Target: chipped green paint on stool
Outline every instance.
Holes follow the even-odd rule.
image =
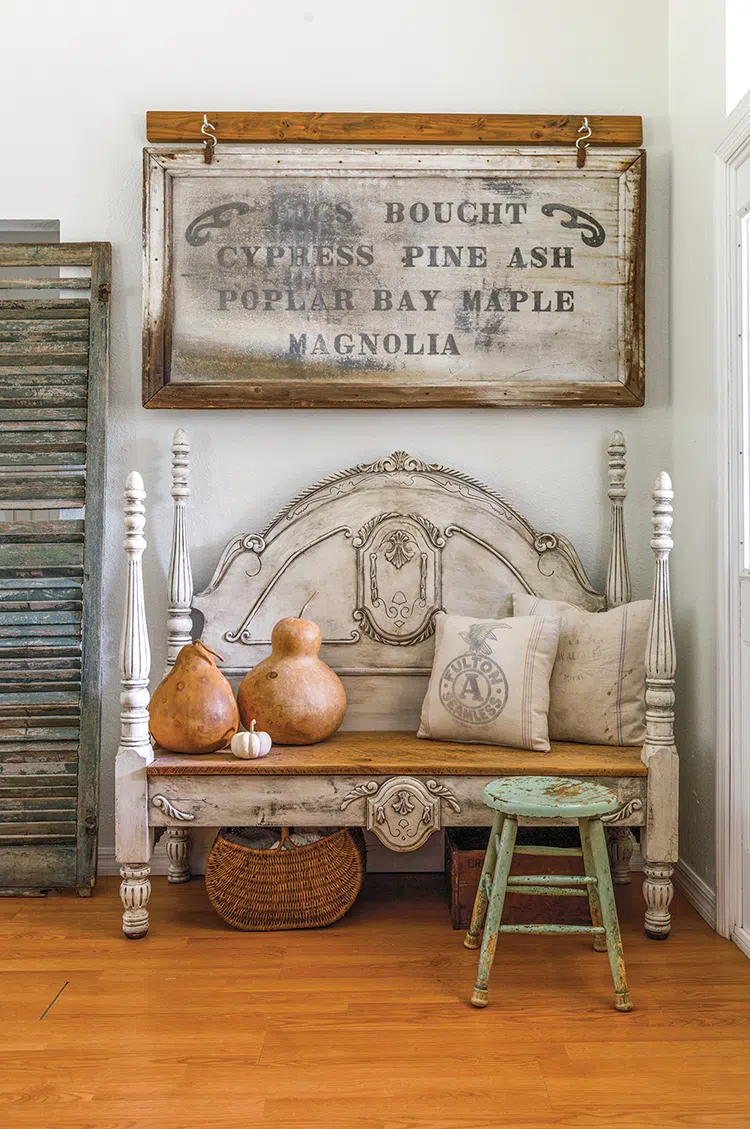
[[[619,803],[616,795],[612,790],[592,781],[544,777],[512,777],[493,781],[485,787],[483,797],[486,805],[497,811],[516,816],[547,818],[589,818],[616,811]]]
[[[615,989],[615,1008],[620,1011],[631,1011],[632,1002],[627,986],[622,945],[601,815],[614,811],[618,805],[617,797],[610,789],[589,781],[535,777],[512,777],[493,781],[484,789],[484,801],[495,813],[469,930],[463,943],[469,949],[481,948],[477,980],[471,1001],[477,1007],[487,1007],[489,980],[499,933],[590,934],[594,936],[594,949],[608,953]],[[576,876],[536,875],[510,877],[519,817],[577,819],[585,874]],[[527,894],[588,896],[592,926],[573,926],[556,924],[501,925],[501,919],[507,888],[521,890]],[[570,854],[570,850],[541,846],[539,855]],[[534,853],[534,848],[524,847],[524,853]]]

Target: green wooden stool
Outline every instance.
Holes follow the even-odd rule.
[[[590,781],[537,777],[510,777],[493,781],[484,788],[484,802],[495,814],[469,930],[463,944],[472,950],[481,947],[477,979],[471,1002],[476,1007],[487,1007],[489,980],[499,933],[594,934],[594,949],[608,952],[615,988],[615,1008],[620,1011],[631,1011],[633,1004],[627,987],[623,952],[604,830],[600,817],[617,809],[620,801],[610,789]],[[570,854],[570,849],[538,846],[515,846],[519,817],[578,819],[582,850],[574,852],[582,857],[585,874],[580,876],[540,875],[509,876],[514,852],[537,855]],[[501,925],[505,895],[508,888],[529,895],[588,896],[592,926],[549,924]]]

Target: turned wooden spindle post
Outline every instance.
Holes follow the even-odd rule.
[[[627,495],[626,478],[626,445],[622,431],[616,430],[611,435],[608,446],[608,496],[610,503],[610,542],[605,594],[608,609],[631,601],[631,587],[624,522],[624,502]],[[630,882],[630,862],[634,848],[633,835],[628,828],[607,828],[607,834],[613,881],[617,884],[626,884]]]
[[[611,435],[608,447],[608,495],[610,502],[610,545],[606,584],[606,597],[608,609],[631,601],[631,586],[624,523],[624,501],[627,495],[626,480],[626,445],[622,432],[617,430]]]
[[[646,737],[642,757],[649,769],[648,808],[646,814],[643,891],[646,904],[645,927],[650,938],[662,939],[668,936],[671,923],[669,908],[673,897],[673,864],[677,861],[678,789],[678,759],[674,733],[674,717],[676,657],[670,595],[669,556],[672,549],[673,491],[669,475],[663,472],[657,477],[653,494],[653,536],[651,542],[656,561],[652,604],[652,615],[646,654]]]
[[[148,931],[148,902],[150,894],[150,860],[153,844],[153,833],[148,827],[146,766],[154,759],[149,736],[149,695],[150,653],[143,591],[142,558],[146,543],[144,536],[146,494],[140,474],[133,472],[128,477],[125,489],[125,529],[124,546],[127,557],[125,609],[120,652],[121,694],[121,735],[116,760],[116,856],[121,865],[122,884],[120,889],[123,906],[123,932],[130,938],[143,937]]]
[[[175,431],[172,444],[172,475],[173,521],[171,549],[168,580],[167,675],[171,670],[181,649],[192,642],[193,625],[191,608],[193,593],[193,585],[187,529],[187,503],[189,496],[189,458],[190,448],[185,431],[180,428]],[[179,828],[169,828],[166,834],[166,850],[169,861],[168,882],[177,884],[189,881],[191,874],[190,866],[191,836],[189,831]]]
[[[167,674],[173,666],[181,648],[191,642],[193,627],[191,609],[193,593],[193,583],[189,553],[186,518],[187,503],[189,496],[189,445],[185,431],[179,428],[174,434],[172,446],[172,470],[173,526],[168,582]]]

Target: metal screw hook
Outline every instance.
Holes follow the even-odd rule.
[[[204,137],[204,162],[209,165],[212,162],[216,145],[216,129],[215,125],[208,121],[207,114],[203,114],[203,123],[201,126],[201,133]]]
[[[589,124],[588,117],[584,116],[581,126],[579,128],[578,133],[582,135],[576,139],[575,145],[576,149],[577,167],[580,168],[584,167],[586,158],[586,151],[588,147],[588,140],[592,135],[592,131]]]

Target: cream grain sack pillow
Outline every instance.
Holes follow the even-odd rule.
[[[551,614],[499,620],[486,620],[441,614],[436,617],[436,640],[434,664],[426,696],[422,708],[418,737],[474,743],[496,744],[545,751],[550,749],[548,729],[549,683],[558,644],[560,618]]]
[[[526,618],[531,614],[551,614],[561,616],[561,626],[559,646],[550,684],[549,732],[552,740],[615,745],[641,745],[645,736],[645,656],[651,609],[651,601],[639,601],[621,605],[606,612],[588,612],[567,603],[514,594],[514,613]]]

